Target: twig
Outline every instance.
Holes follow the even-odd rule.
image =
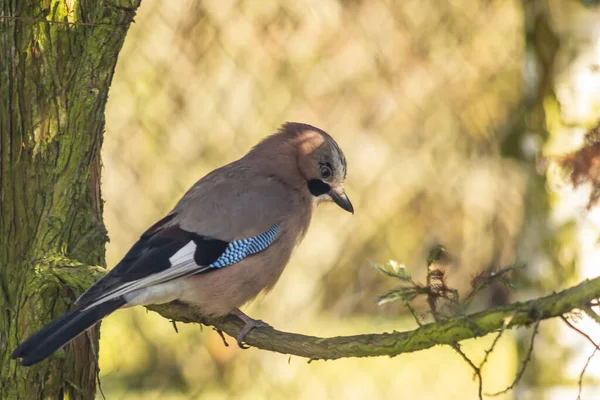
[[[505,318],[504,324],[500,331],[498,333],[489,349],[485,350],[485,354],[484,358],[480,364],[479,367],[480,371],[484,366],[485,364],[488,360],[489,355],[493,352],[494,349],[504,332],[509,325],[512,320],[512,316]]]
[[[600,324],[600,317],[589,305],[585,305],[580,308],[585,312],[585,313],[595,321]]]
[[[440,317],[437,308],[437,298],[434,294],[432,290],[431,290],[434,271],[438,271],[439,274],[439,270],[437,269],[430,263],[427,268],[426,283],[426,287],[429,289],[427,293],[427,302],[433,317],[436,322],[440,322]]]
[[[223,342],[225,347],[229,347],[228,343],[224,335],[223,331],[215,327],[212,329],[215,330],[221,338]]]
[[[494,339],[490,348],[485,350],[485,354],[484,358],[480,364],[478,368],[482,369],[485,364],[488,360],[489,356],[493,351],[496,345],[503,334],[505,330],[506,329],[501,329],[498,333]]]
[[[478,383],[478,396],[479,400],[483,400],[483,381],[480,367],[477,367],[467,355],[463,352],[458,343],[455,343],[450,345],[458,354],[462,356],[462,357],[473,370],[474,374],[473,378],[477,377]]]
[[[570,322],[565,316],[561,316],[561,318],[569,327],[577,332],[585,338],[595,347],[597,347],[597,345],[589,335],[582,331]]]
[[[419,327],[423,327],[423,323],[421,322],[419,317],[417,313],[411,305],[409,301],[407,301],[409,300],[405,301],[405,306],[409,311],[412,315],[416,322]]]
[[[535,338],[539,330],[540,320],[538,319],[535,324],[531,338],[530,345],[527,352],[526,357],[523,362],[520,369],[515,377],[511,385],[502,391],[490,394],[485,395],[492,396],[497,396],[506,393],[514,388],[519,382],[524,374],[527,366],[530,361],[534,346]]]
[[[591,360],[599,349],[596,345],[591,355],[588,358],[579,376],[578,383],[578,393],[577,400],[581,400],[581,396],[583,387],[583,381],[584,375],[589,365]]]
[[[524,268],[526,264],[516,264],[506,267],[502,268],[496,271],[488,269],[487,271],[482,272],[473,278],[472,283],[472,289],[465,297],[463,304],[466,308],[478,293],[493,282],[498,280],[502,280],[506,281],[504,277],[507,273]],[[483,276],[487,274],[487,276]]]
[[[95,345],[95,341],[93,340],[91,331],[89,330],[87,331],[86,332],[86,337],[88,340],[92,349],[91,350],[92,355],[94,356],[97,367],[99,364],[99,359],[98,352]],[[98,388],[103,400],[106,400],[105,394],[104,394],[101,382],[100,376],[100,372],[99,368],[96,368],[96,371],[95,376]]]
[[[580,400],[583,386],[583,378],[586,370],[591,360],[594,356],[596,352],[600,349],[597,343],[593,341],[591,337],[571,323],[566,317],[562,316],[561,315],[561,319],[572,329],[588,340],[594,347],[594,351],[592,353],[588,358],[579,376],[578,385],[578,393],[577,400]],[[590,311],[595,314],[593,310]]]

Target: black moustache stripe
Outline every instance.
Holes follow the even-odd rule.
[[[316,197],[324,194],[328,193],[331,189],[329,185],[321,180],[317,179],[313,179],[308,181],[308,188],[311,194]]]

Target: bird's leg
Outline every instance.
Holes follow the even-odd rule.
[[[250,317],[237,308],[236,308],[230,313],[241,319],[245,324],[240,331],[236,339],[239,347],[243,349],[249,348],[249,346],[245,345],[243,341],[245,337],[252,329],[260,327],[270,327],[270,325],[260,320],[256,320]]]

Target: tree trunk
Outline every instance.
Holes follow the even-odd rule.
[[[102,202],[100,194],[100,151],[104,128],[104,109],[118,54],[140,0],[0,0],[0,76],[0,395],[7,399],[94,399],[98,369],[98,327],[80,337],[50,359],[33,367],[23,368],[9,356],[19,342],[72,306],[74,299],[97,277],[87,265],[104,265],[104,248],[107,238],[102,219]]]

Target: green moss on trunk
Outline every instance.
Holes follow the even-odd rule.
[[[23,368],[9,358],[11,352],[22,339],[69,308],[76,297],[95,278],[81,263],[104,266],[104,245],[107,239],[102,219],[102,202],[100,196],[100,150],[104,128],[104,109],[118,54],[140,0],[117,1],[85,0],[74,1],[54,0],[0,0],[0,15],[36,19],[40,21],[8,19],[0,21],[0,176],[0,390],[3,398],[33,399],[76,398],[89,399],[94,397],[96,384],[98,329],[82,336],[49,361],[30,368]],[[76,25],[81,22],[99,24],[95,26]]]

